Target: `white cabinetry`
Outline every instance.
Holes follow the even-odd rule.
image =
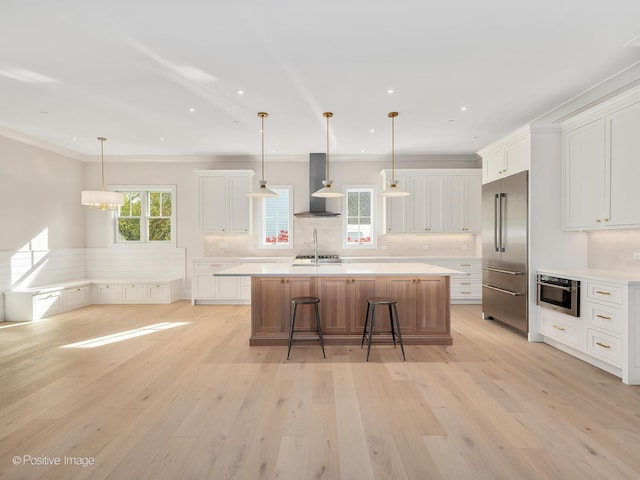
[[[251,297],[251,284],[250,277],[216,277],[214,273],[237,264],[237,262],[194,261],[194,267],[192,297],[192,304],[249,304]]]
[[[407,197],[391,197],[384,200],[383,209],[384,229],[385,233],[479,233],[481,229],[481,173],[479,169],[417,169],[415,170],[396,170],[396,177],[405,190],[411,194]],[[390,171],[382,170],[383,184],[390,178]]]
[[[447,176],[447,206],[448,212],[447,231],[454,233],[481,233],[481,205],[482,185],[480,172],[472,174],[452,174]]]
[[[479,152],[483,160],[482,177],[482,182],[486,183],[503,177],[512,175],[529,169],[530,163],[530,133],[528,127],[525,127],[489,146]]]
[[[638,157],[640,145],[640,89],[636,89],[562,123],[564,152],[564,227],[568,230],[591,230],[613,228],[636,228],[640,226],[640,209],[636,208],[640,201],[640,190],[637,185],[637,180],[640,176],[640,163]]]
[[[416,233],[440,233],[445,231],[445,215],[444,211],[445,201],[445,176],[437,174],[430,174],[428,175],[415,175],[410,177],[410,204],[411,232]]]
[[[442,266],[464,272],[463,276],[456,275],[451,277],[450,282],[451,303],[480,303],[482,296],[481,260],[473,259],[467,259],[469,260],[451,261],[442,262]]]
[[[151,280],[129,281],[99,282],[93,285],[94,293],[93,297],[96,304],[112,304],[145,303],[149,304],[160,303],[172,303],[178,299],[180,283],[179,279],[172,279],[170,280],[153,281]]]
[[[636,385],[640,383],[640,334],[638,330],[640,323],[640,282],[615,281],[605,278],[600,279],[593,277],[585,278],[573,277],[581,281],[581,317],[568,316],[549,309],[538,307],[538,315],[540,330],[545,342],[622,378],[624,383]],[[544,271],[548,273],[568,277],[567,273]]]
[[[200,233],[223,234],[250,234],[252,208],[251,199],[245,195],[251,191],[252,182],[255,172],[248,170],[213,170],[211,171],[197,171],[199,186],[199,217]]]
[[[20,291],[13,291],[5,292],[5,319],[9,321],[34,321],[85,306],[90,304],[89,285],[77,284],[75,285],[53,287],[39,290],[35,289]]]

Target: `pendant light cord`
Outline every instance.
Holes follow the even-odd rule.
[[[264,115],[261,115],[261,180],[264,181],[264,128]]]
[[[322,114],[324,115],[326,119],[326,130],[327,134],[326,143],[326,175],[325,180],[329,181],[330,180],[329,171],[329,136],[329,120],[333,115],[334,114],[330,112],[326,112]]]
[[[392,180],[395,181],[395,119],[398,115],[398,112],[389,112],[388,115],[392,121],[391,135],[392,157]]]
[[[101,173],[102,187],[102,191],[105,191],[104,169],[104,162],[103,145],[105,140],[106,142],[106,137],[98,137],[99,142],[100,140],[101,146]]]

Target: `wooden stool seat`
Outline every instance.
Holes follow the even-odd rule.
[[[375,308],[380,305],[388,307],[392,339],[394,347],[396,346],[396,333],[397,333],[404,361],[406,361],[398,316],[396,299],[388,297],[370,297],[367,302],[367,309],[361,344],[361,349],[364,344],[365,337],[367,337],[367,326],[369,326],[368,339],[368,344],[366,360],[368,362],[374,330]]]
[[[295,297],[291,299],[293,307],[291,313],[290,327],[289,331],[287,360],[289,358],[292,345],[294,341],[306,341],[310,340],[319,341],[323,352],[323,358],[326,358],[323,339],[318,305],[321,300],[317,297],[313,297],[308,296],[304,297]],[[295,324],[297,309],[298,305],[313,305],[314,309],[316,325],[316,329],[295,330]],[[317,338],[307,339],[294,339],[294,333],[308,332],[317,332]]]

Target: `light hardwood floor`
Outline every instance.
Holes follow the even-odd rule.
[[[291,360],[286,362],[286,347],[249,347],[250,313],[248,306],[196,306],[184,301],[169,305],[93,306],[30,324],[0,324],[0,479],[258,479],[262,478],[321,479],[640,479],[640,387],[626,386],[617,378],[543,344],[533,344],[495,324],[480,319],[479,305],[452,306],[453,346],[406,346],[407,361],[402,363],[399,349],[384,345],[373,346],[369,363],[360,347],[328,347],[325,361],[317,344],[292,347]],[[75,343],[163,322],[189,322],[185,324],[91,348],[61,348]],[[64,465],[65,458],[87,458],[90,466]],[[62,465],[31,465],[59,459]]]

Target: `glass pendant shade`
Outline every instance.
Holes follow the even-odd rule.
[[[389,112],[388,116],[392,121],[392,168],[391,179],[388,183],[388,185],[383,191],[380,195],[384,197],[402,197],[409,196],[411,193],[401,190],[398,186],[399,181],[395,177],[395,119],[398,115],[398,112]]]
[[[252,191],[245,196],[255,198],[278,197],[278,194],[267,187],[267,182],[264,178],[264,120],[269,114],[265,112],[258,112],[258,115],[261,119],[261,179],[258,183],[258,186]]]
[[[105,137],[96,137],[101,143],[101,171],[102,189],[93,191],[81,191],[81,204],[95,209],[106,210],[117,210],[119,206],[124,205],[124,195],[119,192],[105,191],[104,172],[104,165],[103,144],[106,139]]]
[[[332,187],[333,181],[329,179],[329,120],[334,114],[330,112],[324,112],[323,115],[326,119],[327,129],[326,127],[327,136],[326,143],[327,141],[326,150],[326,176],[322,183],[323,183],[324,187],[311,194],[314,197],[334,198],[338,197],[342,197],[345,195],[342,193],[337,191]]]

